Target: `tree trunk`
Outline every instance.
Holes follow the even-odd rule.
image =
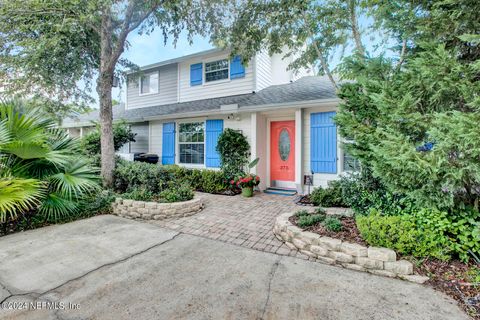
[[[111,187],[113,184],[113,172],[115,165],[115,155],[113,133],[112,124],[113,120],[112,107],[112,98],[113,70],[110,60],[112,57],[112,24],[110,7],[108,5],[104,8],[102,17],[101,40],[100,70],[97,82],[97,90],[100,102],[100,117],[101,139],[101,173],[104,187]]]

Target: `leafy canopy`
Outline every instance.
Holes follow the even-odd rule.
[[[466,0],[454,2],[442,1],[433,3],[415,2],[415,10],[406,15],[405,8],[410,8],[406,1],[385,2],[377,0],[376,6],[387,6],[391,12],[377,18],[394,33],[409,38],[409,49],[402,64],[395,64],[393,59],[381,56],[363,59],[355,56],[345,60],[341,68],[343,78],[355,80],[342,85],[339,95],[343,100],[336,120],[343,136],[353,139],[354,143],[344,145],[350,153],[361,160],[363,166],[371,169],[374,176],[393,192],[406,195],[421,207],[438,208],[456,214],[468,207],[478,208],[480,193],[480,145],[478,141],[480,114],[479,82],[478,75],[480,71],[478,37],[472,36],[480,26],[478,19],[473,19],[472,13],[480,10],[479,3]],[[398,12],[404,22],[392,21]]]

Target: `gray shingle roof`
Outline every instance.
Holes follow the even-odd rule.
[[[199,100],[149,107],[124,110],[120,106],[114,107],[114,121],[123,118],[129,121],[140,121],[146,118],[160,117],[171,115],[177,115],[206,112],[211,111],[220,111],[222,105],[238,104],[239,110],[256,106],[282,104],[286,103],[333,99],[337,98],[334,87],[326,77],[308,76],[291,83],[271,86],[254,93],[223,97]],[[98,109],[88,114],[79,116],[74,122],[83,123],[94,120],[98,120]],[[65,119],[64,125],[72,125],[72,119]]]

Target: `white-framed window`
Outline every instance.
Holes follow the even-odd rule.
[[[346,171],[353,171],[355,172],[360,170],[360,164],[359,160],[355,158],[349,154],[345,151],[344,150],[343,163],[343,170]]]
[[[158,71],[154,73],[146,74],[140,77],[140,94],[151,94],[158,93],[159,89],[159,76]]]
[[[188,123],[179,123],[179,136],[178,140],[179,148],[179,164],[196,164],[203,165],[205,157],[205,122],[190,122]]]
[[[218,61],[206,62],[205,65],[205,81],[206,83],[214,81],[223,80],[229,79],[229,60],[227,59],[216,60]]]
[[[351,155],[347,152],[346,148],[343,148],[343,171],[346,171],[355,172],[360,170],[360,161]],[[345,144],[350,144],[354,142],[353,140],[349,139],[344,139],[343,142]]]

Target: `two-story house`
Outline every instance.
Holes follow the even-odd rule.
[[[142,67],[140,72],[128,74],[126,101],[124,110],[121,106],[114,107],[114,120],[126,119],[137,134],[137,140],[121,152],[145,152],[159,154],[161,164],[172,164],[200,168],[219,168],[220,160],[216,148],[217,138],[226,127],[241,131],[247,138],[251,147],[251,159],[261,158],[254,171],[262,178],[261,189],[272,187],[294,189],[302,193],[306,190],[303,176],[313,174],[314,185],[326,185],[327,181],[335,179],[346,169],[337,131],[333,120],[339,101],[331,84],[325,77],[314,76],[312,70],[303,70],[299,74],[287,69],[290,61],[282,59],[282,55],[257,54],[247,65],[243,65],[239,57],[230,59],[229,52],[218,48]],[[98,118],[98,111],[75,120],[67,119],[63,125],[73,135],[81,135],[92,125],[90,120]]]

